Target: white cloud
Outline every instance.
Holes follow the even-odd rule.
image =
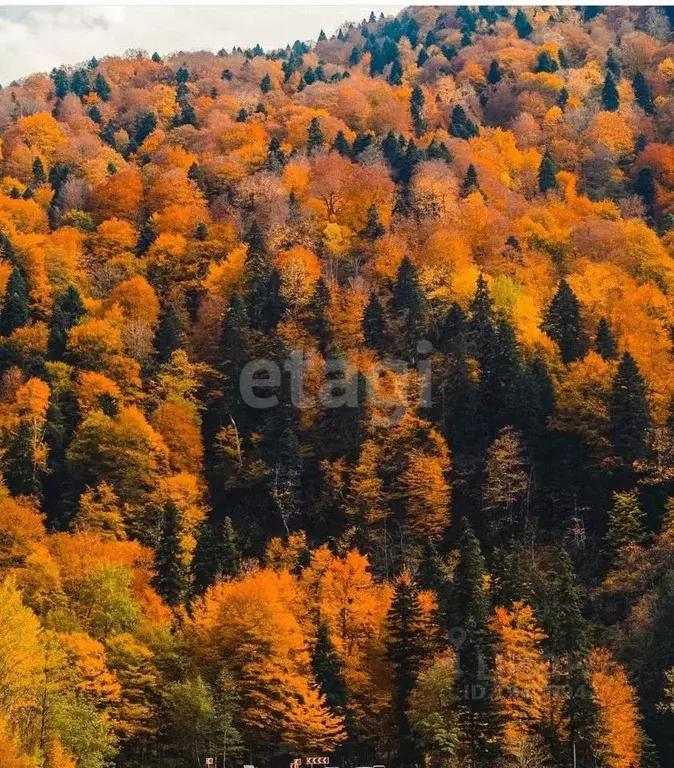
[[[118,55],[130,48],[139,48],[164,55],[179,50],[207,49],[216,51],[222,47],[229,49],[234,46],[250,47],[259,42],[266,49],[281,47],[298,39],[305,40],[316,39],[322,27],[330,35],[345,20],[359,21],[369,15],[372,6],[214,6],[0,6],[0,83],[5,84],[35,72],[47,71],[62,64],[71,65],[86,61],[93,56]],[[373,7],[377,15],[381,10],[386,15],[398,12],[403,6],[377,6]]]

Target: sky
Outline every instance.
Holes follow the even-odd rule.
[[[329,36],[344,21],[359,21],[370,14],[373,6],[376,13],[393,14],[403,9],[403,5],[343,6],[168,6],[0,6],[0,84],[4,85],[35,72],[50,71],[54,66],[78,64],[91,58],[122,54],[128,49],[140,49],[165,55],[175,51],[230,49],[234,46],[251,47],[258,43],[265,49],[281,47],[296,40],[316,40],[322,27]]]

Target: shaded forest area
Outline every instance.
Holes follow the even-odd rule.
[[[674,761],[674,50],[671,8],[465,7],[416,7],[389,19],[375,16],[284,49],[153,54],[135,51],[29,77],[0,89],[0,760],[1,768],[179,768],[226,756],[227,764],[286,765],[289,758],[331,754],[331,765],[430,766],[434,768],[668,768]],[[254,397],[278,397],[276,407],[255,407],[239,384],[248,364],[264,359],[282,373],[252,380]],[[305,399],[299,408],[286,363],[300,359]]]

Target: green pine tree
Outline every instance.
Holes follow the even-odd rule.
[[[598,324],[594,344],[594,349],[605,360],[615,360],[618,356],[618,352],[617,343],[614,335],[611,330],[607,319],[602,317]]]
[[[472,193],[479,191],[479,187],[478,178],[475,166],[471,163],[468,167],[460,188],[460,197],[465,198]]]
[[[315,116],[311,121],[308,131],[307,152],[310,155],[319,150],[324,146],[324,136],[321,128],[319,119]]]
[[[72,327],[76,325],[84,314],[84,305],[80,294],[76,287],[71,285],[55,300],[49,331],[49,353],[51,358],[58,360],[65,352],[68,333]]]
[[[465,111],[462,106],[457,105],[453,108],[449,130],[450,135],[460,139],[468,140],[479,135],[479,130],[475,124],[468,118]]]
[[[498,62],[496,59],[492,59],[487,75],[487,80],[489,84],[494,85],[500,82],[502,78],[501,70]]]
[[[474,766],[493,765],[497,759],[499,726],[493,682],[494,658],[494,644],[489,622],[491,611],[491,600],[485,583],[486,567],[479,543],[465,517],[459,545],[459,555],[453,581],[449,615],[449,638],[456,648],[458,670],[454,690],[462,736],[462,751],[466,759],[466,764]]]
[[[265,74],[260,83],[260,89],[263,94],[267,94],[272,88],[272,84],[271,79],[269,74]]]
[[[383,236],[387,232],[380,220],[379,212],[375,203],[372,203],[368,209],[366,225],[361,234],[363,238],[372,242]]]
[[[556,61],[548,51],[544,51],[539,54],[535,71],[539,73],[553,73],[557,71],[559,67]]]
[[[105,78],[101,73],[98,73],[95,79],[94,88],[95,92],[103,102],[109,101],[111,96],[111,89],[109,84]]]
[[[319,343],[319,349],[324,356],[332,346],[333,336],[328,315],[332,300],[330,289],[325,279],[321,276],[317,281],[310,300],[306,308],[308,317],[307,324],[309,330]]]
[[[628,465],[645,455],[647,447],[647,432],[651,422],[646,383],[640,372],[636,362],[629,352],[624,352],[613,382],[609,404],[611,440],[615,454]]]
[[[347,689],[344,677],[345,664],[337,653],[335,646],[330,637],[328,625],[325,621],[319,619],[316,640],[312,653],[312,671],[321,692],[325,697],[327,705],[334,711],[339,712],[343,710],[347,702]]]
[[[78,69],[73,74],[71,82],[71,91],[81,98],[87,95],[91,92],[91,88],[88,71],[82,69]]]
[[[425,97],[421,88],[418,85],[413,88],[410,100],[410,109],[412,120],[413,129],[417,138],[421,137],[426,130],[427,124],[423,114],[425,102]]]
[[[558,186],[556,176],[556,170],[554,162],[547,149],[540,164],[538,175],[538,183],[540,192],[544,194],[551,190],[555,190]]]
[[[246,303],[248,315],[251,326],[256,329],[262,328],[265,321],[265,312],[267,308],[269,282],[272,270],[271,259],[267,246],[265,235],[258,221],[254,219],[246,236],[246,241],[248,248],[245,265],[246,277],[248,292]]]
[[[187,586],[187,576],[184,563],[184,552],[181,538],[179,510],[173,501],[168,501],[164,507],[158,543],[155,552],[155,570],[154,585],[158,592],[169,606],[174,608],[180,605],[185,598]]]
[[[417,590],[408,574],[403,574],[396,582],[394,594],[388,614],[388,643],[387,654],[394,670],[395,709],[398,762],[405,767],[419,761],[420,757],[413,738],[407,715],[410,695],[423,664],[430,654],[428,630],[424,622]]]
[[[414,359],[416,344],[422,340],[425,327],[426,297],[419,283],[418,271],[409,258],[405,255],[399,267],[393,291],[392,302],[392,308],[399,321],[399,326],[401,333],[401,351]]]
[[[43,162],[39,156],[34,159],[32,167],[33,177],[36,184],[42,184],[46,182],[47,178]]]
[[[577,766],[595,766],[598,753],[597,737],[598,733],[597,709],[588,674],[590,643],[589,628],[582,612],[582,594],[571,558],[565,548],[559,546],[551,560],[553,566],[543,585],[543,605],[540,611],[542,627],[548,636],[543,647],[553,660],[563,660],[565,664],[556,666],[557,675],[551,682],[565,692],[564,713],[568,720],[568,735],[561,747],[565,764],[572,764],[575,759]]]
[[[388,82],[392,85],[397,86],[402,85],[402,79],[404,72],[400,59],[396,58],[392,63],[390,71],[388,77]]]
[[[441,599],[448,587],[448,580],[441,567],[440,560],[437,549],[432,540],[426,539],[417,571],[416,575],[416,579],[420,589],[425,590],[433,590]]]
[[[580,304],[566,280],[562,279],[548,309],[545,314],[541,329],[558,345],[563,362],[567,364],[580,358],[585,354],[586,348],[585,338],[583,333],[580,312]]]
[[[351,152],[351,148],[348,141],[345,136],[344,132],[341,130],[339,130],[336,135],[332,147],[333,150],[337,151],[340,155],[344,157],[348,157]]]
[[[607,71],[602,90],[602,108],[606,111],[616,111],[619,109],[620,101],[619,95],[614,77],[610,71]]]
[[[519,8],[516,14],[514,24],[517,33],[520,38],[527,38],[533,30],[533,28],[523,10]]]
[[[178,312],[173,303],[166,303],[161,306],[158,325],[155,333],[154,342],[157,363],[161,365],[169,361],[173,353],[182,346],[182,334],[181,321]]]
[[[388,349],[387,327],[385,315],[377,294],[374,291],[369,294],[368,302],[365,308],[362,321],[363,336],[365,345],[381,354],[385,354]]]
[[[20,424],[3,457],[3,472],[6,485],[13,496],[26,495],[31,495],[40,500],[42,495],[43,472],[37,460],[36,454],[37,444],[41,438],[36,432],[29,419],[23,419]]]
[[[632,86],[636,102],[644,111],[648,115],[652,115],[655,111],[655,107],[649,86],[643,74],[638,70],[634,76],[632,82]]]
[[[10,275],[5,292],[4,303],[0,315],[0,336],[8,336],[16,329],[25,325],[30,319],[28,288],[21,269],[15,265]]]
[[[57,98],[62,99],[70,92],[70,82],[67,74],[64,69],[53,69],[50,76],[54,84],[55,94]]]

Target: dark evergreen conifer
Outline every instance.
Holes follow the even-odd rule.
[[[644,111],[648,115],[654,114],[655,108],[649,85],[644,76],[641,72],[637,71],[634,76],[632,82],[632,86],[636,102]]]
[[[180,317],[175,307],[172,303],[168,302],[161,306],[157,328],[155,333],[154,344],[156,352],[156,359],[158,364],[163,364],[169,361],[172,354],[182,346],[182,331]]]
[[[517,33],[520,38],[527,38],[533,30],[533,28],[522,8],[519,8],[516,14],[514,24]]]
[[[556,171],[554,161],[547,150],[543,157],[539,168],[538,177],[539,191],[544,194],[551,190],[557,189]]]
[[[367,304],[364,311],[362,323],[364,342],[366,346],[376,351],[380,354],[385,354],[389,347],[387,335],[387,329],[385,315],[377,294],[372,291],[369,296]]]
[[[609,361],[617,358],[618,354],[617,343],[614,335],[611,330],[607,319],[602,317],[599,322],[597,328],[594,345],[595,351],[605,360]]]
[[[629,352],[624,352],[613,382],[609,405],[611,434],[611,441],[616,455],[628,464],[645,455],[647,444],[647,431],[651,423],[646,384],[633,357]]]
[[[102,101],[105,102],[109,101],[111,96],[111,88],[104,76],[100,73],[98,73],[95,79],[94,88],[95,92]]]
[[[36,184],[42,184],[46,182],[47,178],[43,164],[41,159],[38,155],[33,162],[32,170],[33,174],[33,178]]]
[[[14,266],[7,283],[3,305],[0,315],[0,336],[9,336],[15,329],[25,326],[30,317],[28,289],[22,271],[18,266]]]
[[[328,625],[324,620],[318,620],[316,642],[313,648],[312,657],[312,670],[321,692],[325,697],[327,705],[334,711],[339,712],[343,710],[347,702],[347,689],[344,674],[345,665],[338,653],[330,637]]]
[[[76,287],[71,285],[55,300],[49,331],[49,354],[52,359],[59,359],[65,351],[68,333],[84,314],[84,305],[79,292]]]
[[[400,765],[409,766],[419,761],[419,755],[411,731],[407,715],[410,695],[423,664],[429,655],[429,640],[416,587],[408,574],[404,573],[396,582],[394,594],[388,614],[388,657],[394,669],[396,733],[398,758]]]
[[[324,143],[324,136],[321,128],[319,119],[315,116],[311,121],[308,131],[307,152],[308,154],[312,154],[323,147]]]
[[[477,136],[479,133],[477,126],[468,118],[464,109],[460,105],[456,105],[453,109],[451,117],[451,121],[449,129],[449,134],[457,138],[466,140]]]
[[[500,82],[502,78],[501,70],[498,62],[496,59],[492,59],[487,75],[487,80],[489,84],[494,85]]]
[[[563,362],[567,364],[582,357],[587,349],[582,327],[579,302],[566,280],[562,279],[546,313],[541,327],[548,336],[558,344]]]
[[[616,111],[619,109],[620,101],[618,90],[613,76],[610,71],[607,70],[602,91],[602,106],[605,111]]]
[[[184,562],[184,555],[180,531],[180,512],[173,501],[168,501],[164,507],[158,543],[155,552],[155,571],[154,586],[168,605],[174,608],[182,603],[186,595],[187,581]]]
[[[473,193],[479,191],[479,187],[477,173],[474,165],[471,163],[468,167],[460,188],[460,195],[464,198]]]

